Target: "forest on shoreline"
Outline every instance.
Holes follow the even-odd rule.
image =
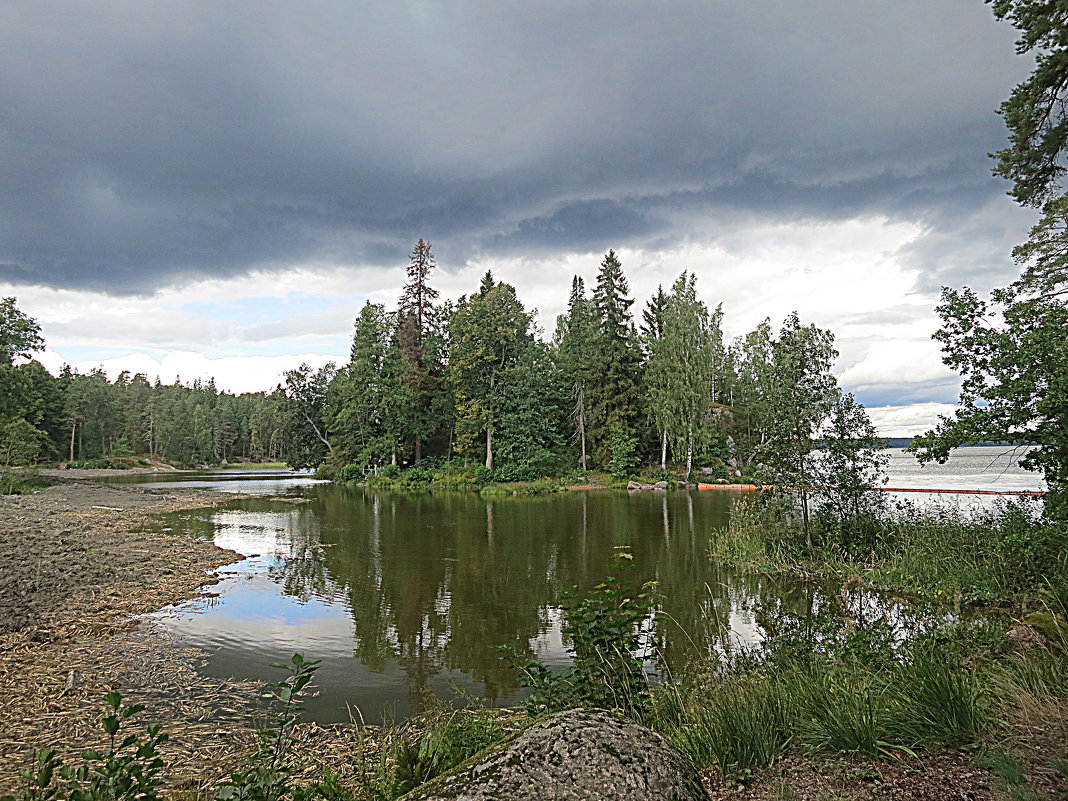
[[[349,362],[291,370],[273,391],[238,395],[218,390],[214,380],[168,385],[124,372],[111,381],[100,367],[82,375],[68,368],[53,377],[31,355],[44,346],[38,325],[7,297],[0,312],[0,428],[3,432],[1,464],[30,464],[49,461],[99,465],[137,455],[185,466],[240,461],[283,461],[294,467],[319,467],[329,476],[347,467],[348,475],[387,465],[440,469],[444,465],[482,466],[498,480],[529,480],[596,469],[626,477],[646,465],[676,466],[682,476],[702,464],[716,464],[717,473],[783,475],[806,470],[802,461],[814,436],[847,438],[873,449],[881,444],[862,407],[839,388],[830,370],[836,357],[833,334],[790,315],[776,331],[769,319],[733,343],[724,339],[722,305],[710,310],[697,294],[696,276],[684,271],[670,289],[659,288],[635,320],[623,267],[611,250],[603,257],[592,293],[575,275],[567,306],[550,338],[544,338],[513,287],[487,273],[474,293],[440,303],[430,277],[436,266],[430,243],[419,240],[410,256],[408,279],[394,309],[369,302],[357,313]]]

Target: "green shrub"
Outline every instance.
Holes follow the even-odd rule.
[[[479,465],[476,469],[474,475],[475,482],[480,485],[492,484],[494,480],[494,472],[492,469],[488,468],[483,465]]]
[[[637,468],[639,461],[637,456],[638,442],[623,426],[615,426],[611,429],[608,443],[609,457],[605,465],[614,478],[618,480],[625,478]]]
[[[401,470],[400,466],[393,464],[388,464],[377,469],[377,476],[388,479],[395,479],[401,476]]]
[[[288,797],[298,801],[314,797],[314,793],[296,788],[291,781],[291,752],[294,741],[293,729],[301,714],[301,694],[307,688],[320,664],[320,660],[308,661],[299,653],[295,653],[288,664],[276,664],[271,667],[288,671],[285,678],[268,686],[273,687],[275,708],[272,715],[272,726],[259,731],[260,747],[252,757],[251,764],[247,770],[232,774],[229,780],[220,790],[217,797],[220,801],[279,801]]]
[[[394,758],[396,772],[394,782],[395,792],[403,794],[450,770],[506,736],[510,732],[502,724],[496,710],[474,709],[452,709],[441,707],[431,713],[424,728],[414,737],[401,737],[395,748]]]
[[[15,418],[0,428],[0,465],[26,466],[36,463],[40,457],[48,442],[48,435],[22,418]]]
[[[411,467],[402,473],[401,477],[404,482],[408,484],[417,485],[429,484],[434,478],[432,471],[428,469],[420,467]]]
[[[477,489],[477,483],[475,479],[475,471],[473,468],[461,469],[446,468],[434,474],[434,482],[435,486],[442,489],[463,490],[468,490]]]
[[[791,678],[788,692],[796,698],[799,713],[796,722],[799,739],[806,745],[813,748],[873,756],[888,755],[892,753],[889,737],[888,720],[888,702],[893,702],[885,687],[871,676],[861,671],[818,671],[797,671]]]
[[[66,464],[66,469],[128,469],[132,466],[130,462],[122,459],[95,458],[93,459],[77,460],[71,461]]]
[[[127,438],[123,436],[113,443],[110,449],[111,455],[115,457],[129,457],[134,455],[131,444]]]
[[[984,724],[982,684],[978,676],[955,661],[946,659],[945,654],[924,648],[914,650],[913,662],[902,669],[893,686],[901,698],[893,728],[896,739],[913,745],[936,743],[959,746],[973,741]]]
[[[493,480],[498,483],[522,482],[527,481],[534,481],[542,477],[544,473],[539,472],[536,466],[527,464],[506,464],[494,468],[492,472]]]
[[[0,472],[0,494],[16,495],[29,494],[37,490],[51,486],[51,481],[35,470],[6,468]]]
[[[554,672],[537,660],[523,661],[513,650],[501,648],[517,670],[521,683],[534,690],[525,705],[532,714],[557,711],[577,706],[589,706],[616,711],[631,718],[640,719],[648,711],[650,694],[648,680],[643,667],[643,659],[648,649],[647,635],[641,633],[640,625],[654,605],[656,582],[646,582],[638,593],[631,593],[619,573],[628,566],[633,557],[628,547],[616,547],[610,574],[584,599],[576,600],[573,595],[565,600],[564,634],[569,640],[573,663],[566,671]]]
[[[566,483],[558,479],[541,478],[533,481],[510,482],[506,484],[486,486],[481,489],[481,494],[485,496],[500,495],[531,495],[550,494],[567,490]]]
[[[438,471],[444,468],[446,461],[443,456],[424,456],[417,462],[413,466],[432,472]]]
[[[344,483],[363,480],[364,476],[363,466],[355,463],[349,463],[336,472],[332,480],[338,483]]]

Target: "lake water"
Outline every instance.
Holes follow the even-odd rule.
[[[615,546],[629,546],[634,557],[630,571],[635,591],[644,580],[658,580],[663,603],[646,624],[658,652],[669,664],[758,641],[760,608],[771,604],[800,612],[838,590],[749,575],[715,564],[707,556],[707,542],[713,529],[725,525],[735,494],[724,492],[629,493],[618,491],[571,492],[539,497],[483,497],[474,493],[414,493],[339,487],[286,471],[224,471],[144,480],[149,487],[194,486],[259,496],[232,501],[221,508],[186,511],[162,517],[160,527],[207,538],[246,557],[220,572],[224,579],[203,597],[155,615],[176,639],[208,652],[207,671],[213,675],[278,679],[267,666],[299,651],[324,663],[316,677],[321,693],[307,703],[310,716],[321,722],[348,720],[353,709],[369,722],[401,719],[421,709],[427,691],[446,698],[457,691],[506,705],[522,697],[511,672],[493,646],[508,645],[559,666],[568,662],[560,631],[560,604],[568,588],[588,589],[603,580]],[[890,486],[1035,488],[1034,476],[1001,466],[986,449],[969,449],[947,466],[917,469],[911,457],[892,455]]]

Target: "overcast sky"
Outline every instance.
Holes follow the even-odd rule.
[[[235,391],[269,389],[287,367],[346,358],[354,315],[367,298],[393,305],[413,242],[431,240],[441,268],[433,280],[445,297],[469,293],[487,268],[514,285],[549,333],[576,272],[591,282],[608,247],[620,253],[638,309],[657,287],[692,269],[705,302],[724,305],[728,334],[742,334],[768,315],[777,325],[790,310],[837,333],[839,381],[868,406],[885,434],[915,433],[956,398],[958,384],[931,340],[939,286],[967,284],[984,290],[1012,279],[1010,252],[1034,219],[1009,201],[987,155],[1007,139],[996,108],[1031,66],[1013,53],[1014,29],[994,22],[982,0],[704,0],[700,2],[443,2],[394,0],[285,2],[3,0],[0,4],[0,290],[41,323],[49,348],[42,361],[191,379],[201,375]]]

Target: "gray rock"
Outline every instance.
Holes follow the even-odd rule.
[[[602,712],[578,709],[556,714],[529,727],[515,738],[404,796],[405,801],[541,801],[548,798],[558,801],[709,801],[692,765],[659,734],[636,724],[620,721]]]

